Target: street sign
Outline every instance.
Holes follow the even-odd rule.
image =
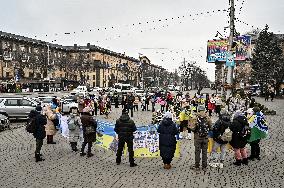
[[[234,58],[233,54],[229,53],[228,52],[226,59],[226,66],[230,67],[234,67],[235,65]]]

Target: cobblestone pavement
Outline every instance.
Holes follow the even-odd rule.
[[[126,157],[120,166],[115,165],[115,154],[98,147],[93,147],[93,153],[96,155],[91,158],[80,157],[79,153],[75,153],[71,151],[66,139],[58,135],[54,138],[57,144],[53,145],[47,145],[45,140],[43,147],[43,154],[46,160],[35,164],[34,159],[35,139],[22,128],[8,130],[0,133],[0,187],[5,187],[10,188],[21,187],[25,188],[32,187],[105,187],[201,187],[284,187],[283,179],[284,173],[284,133],[283,129],[284,109],[284,100],[276,100],[273,102],[265,102],[268,107],[277,111],[277,115],[273,116],[268,116],[268,120],[270,127],[270,138],[261,142],[261,160],[250,162],[248,166],[244,166],[236,167],[231,164],[234,160],[232,151],[229,151],[223,169],[208,169],[207,172],[195,172],[189,169],[194,160],[194,152],[193,141],[186,140],[182,140],[181,149],[181,158],[174,158],[172,170],[164,170],[162,167],[162,162],[160,158],[141,158],[135,159],[139,166],[134,168],[130,168]],[[142,114],[136,117],[142,119],[147,119],[149,115],[140,113]],[[257,98],[257,100],[264,104],[264,100]]]

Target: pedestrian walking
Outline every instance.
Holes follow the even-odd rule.
[[[133,134],[137,129],[133,120],[129,118],[128,111],[124,109],[122,112],[122,114],[118,120],[116,122],[114,130],[118,135],[118,147],[116,157],[116,163],[118,166],[121,162],[121,158],[123,150],[125,144],[126,142],[128,150],[129,154],[129,157],[130,167],[134,167],[137,166],[137,165],[134,160],[133,142],[134,136]]]
[[[87,155],[87,157],[92,157],[93,155],[91,151],[92,149],[92,143],[96,141],[96,135],[97,123],[93,116],[91,116],[89,107],[87,107],[83,109],[83,112],[81,116],[81,120],[83,131],[83,135],[84,141],[82,144],[80,155],[80,156],[84,156],[86,155],[85,150],[86,145],[88,144]]]
[[[196,116],[193,121],[188,121],[193,123],[190,123],[189,128],[194,132],[194,136],[195,156],[195,164],[190,167],[197,172],[200,168],[200,159],[201,161],[200,155],[202,152],[202,170],[205,171],[207,170],[207,159],[208,139],[208,134],[211,129],[211,126],[212,122],[210,118],[205,112],[205,110],[206,110],[204,106],[198,106],[198,112]]]
[[[179,132],[178,129],[172,119],[173,117],[172,113],[168,112],[166,112],[162,121],[159,125],[157,132],[159,133],[159,145],[160,155],[162,158],[164,165],[164,169],[170,169],[171,167],[171,162],[174,156],[174,155],[176,148],[176,142],[177,144],[176,138],[176,134],[177,136]]]

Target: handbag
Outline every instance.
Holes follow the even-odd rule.
[[[95,132],[95,130],[93,126],[87,126],[89,127],[85,127],[85,134],[90,134]]]

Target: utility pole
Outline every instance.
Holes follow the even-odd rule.
[[[235,14],[234,0],[230,0],[231,5],[230,10],[230,30],[229,41],[228,50],[228,54],[231,54],[232,49],[233,41],[235,26],[234,24]],[[232,66],[228,66],[227,79],[227,84],[230,86],[227,89],[226,99],[228,99],[230,95],[232,95],[233,74],[233,71],[234,67]]]

